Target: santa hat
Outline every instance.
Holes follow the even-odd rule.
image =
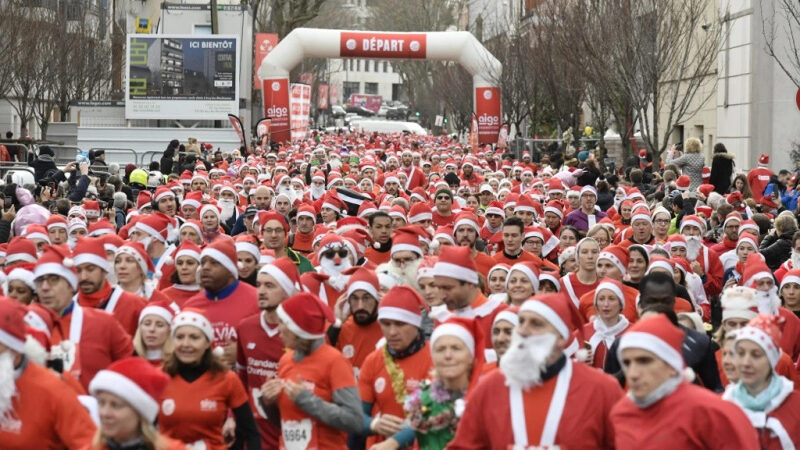
[[[154,423],[158,415],[160,399],[170,379],[165,373],[155,367],[146,360],[138,357],[126,357],[111,364],[105,369],[98,372],[89,384],[89,392],[95,397],[101,392],[107,392],[119,397],[129,404],[138,414],[150,424]]]
[[[214,331],[210,321],[203,310],[192,308],[185,308],[173,318],[171,325],[171,336],[174,337],[178,328],[184,326],[193,326],[202,332],[207,338],[209,342],[214,342]]]
[[[357,212],[357,217],[362,218],[366,218],[378,211],[375,205],[372,201],[363,201]]]
[[[710,179],[711,172],[710,168],[706,166],[705,168],[704,166],[701,172],[701,176],[704,181]]]
[[[781,355],[781,349],[780,345],[782,333],[782,328],[785,322],[785,318],[766,314],[761,314],[750,320],[746,326],[736,331],[734,346],[738,345],[739,342],[746,340],[754,343],[763,349],[766,355],[774,372]]]
[[[120,246],[115,253],[115,258],[120,255],[124,254],[133,257],[146,277],[149,272],[154,272],[154,266],[142,243],[138,242],[127,242]]]
[[[410,251],[422,256],[422,250],[419,244],[419,235],[411,231],[405,227],[404,227],[397,230],[392,236],[392,246],[390,251],[392,255],[399,251]]]
[[[99,217],[100,213],[100,209],[99,202],[95,200],[85,200],[83,203],[83,209],[87,218],[94,218]]]
[[[503,204],[499,201],[495,200],[490,203],[485,211],[484,215],[497,215],[502,217],[506,216],[503,210]]]
[[[276,312],[279,318],[288,329],[299,338],[309,340],[316,340],[325,337],[326,323],[335,323],[335,318],[329,307],[317,296],[306,292],[302,292],[291,297],[279,305]]]
[[[689,215],[682,218],[679,232],[682,232],[684,228],[688,225],[694,226],[701,230],[701,233],[706,227],[705,221],[699,217],[695,215]]]
[[[99,237],[108,234],[116,233],[116,228],[105,217],[92,223],[88,227],[88,237]]]
[[[518,315],[519,307],[509,307],[498,312],[495,316],[492,323],[493,328],[498,322],[502,321],[506,321],[512,324],[516,328],[519,323],[519,319]]]
[[[371,295],[377,300],[379,297],[380,288],[378,278],[374,270],[369,270],[363,267],[356,267],[350,274],[347,285],[345,297],[350,297],[356,290],[363,290]]]
[[[454,231],[457,231],[460,226],[466,226],[470,227],[475,230],[476,233],[480,233],[480,227],[478,223],[478,218],[474,213],[470,212],[462,212],[457,215],[455,219],[455,223],[453,227]]]
[[[73,251],[73,260],[76,267],[84,263],[92,264],[100,268],[107,273],[112,272],[112,268],[107,258],[107,254],[102,239],[94,237],[89,237],[78,239]]]
[[[335,191],[330,191],[325,194],[321,208],[329,208],[340,214],[345,214],[347,210],[347,206],[338,196]]]
[[[687,175],[682,175],[677,178],[676,183],[676,189],[680,191],[686,191],[689,187],[691,183],[691,178]]]
[[[561,282],[560,278],[556,272],[552,271],[543,270],[539,273],[538,282],[540,287],[543,281],[548,281],[553,284],[557,292],[561,292]]]
[[[772,272],[766,264],[762,255],[758,253],[754,253],[749,255],[745,263],[745,269],[742,278],[743,281],[742,286],[754,287],[760,279],[767,277],[771,279],[774,279]]]
[[[167,302],[154,301],[147,304],[142,310],[138,319],[138,323],[141,324],[145,317],[149,315],[154,315],[163,319],[167,324],[171,324],[176,313],[176,309]]]
[[[187,240],[181,243],[181,244],[176,250],[174,258],[176,262],[180,257],[186,256],[190,257],[195,260],[199,263],[201,259],[201,248],[192,242]]]
[[[292,260],[287,257],[281,257],[274,260],[270,263],[261,267],[258,274],[265,274],[273,277],[288,296],[294,295],[300,291],[300,275],[296,265]]]
[[[195,208],[195,209],[200,208],[202,200],[203,195],[201,191],[192,191],[187,193],[181,203],[181,210],[185,206],[191,206]]]
[[[286,218],[281,214],[274,211],[260,211],[257,215],[257,222],[262,229],[269,221],[274,220],[278,221],[283,228],[288,234],[290,228]]]
[[[207,203],[209,204],[203,204],[199,212],[199,217],[203,217],[204,216],[206,212],[211,212],[218,218],[216,219],[220,219],[220,211],[219,207],[215,204]]]
[[[521,195],[515,206],[514,213],[522,211],[534,213],[535,215],[536,211],[534,201],[530,196],[526,195]]]
[[[559,200],[550,200],[546,205],[544,209],[545,213],[549,212],[556,215],[562,220],[564,215],[563,212],[563,203]]]
[[[580,190],[580,194],[581,198],[584,194],[589,194],[594,196],[597,197],[597,192],[595,187],[590,185],[584,185]]]
[[[781,281],[780,287],[781,289],[787,284],[793,283],[800,285],[800,268],[793,268],[787,272],[784,276]]]
[[[696,205],[695,210],[697,214],[701,214],[706,218],[710,218],[711,215],[713,211],[712,207],[700,205]]]
[[[573,331],[580,330],[583,325],[583,320],[579,312],[571,301],[562,294],[545,294],[543,295],[537,295],[526,301],[520,306],[520,313],[525,312],[531,312],[541,316],[554,327],[562,338],[569,341],[573,338]]]
[[[770,162],[770,158],[768,154],[761,154],[758,159],[758,167],[760,167],[764,168],[768,167]]]
[[[19,263],[11,267],[6,266],[7,275],[5,279],[6,283],[4,285],[6,296],[8,293],[8,284],[12,281],[20,281],[35,292],[36,288],[34,281],[33,269],[36,266],[32,263]]]
[[[152,207],[152,194],[146,190],[142,190],[138,192],[136,206],[138,207],[136,209],[141,213],[143,208]]]
[[[729,223],[733,222],[737,222],[740,226],[742,222],[742,218],[739,213],[734,211],[734,212],[729,213],[726,217],[723,223],[723,230]]]
[[[442,248],[437,262],[434,268],[434,275],[456,279],[475,285],[479,285],[479,279],[477,270],[474,261],[471,256],[471,249],[467,247],[446,246]]]
[[[85,221],[79,218],[74,218],[69,220],[68,225],[68,233],[72,233],[74,231],[78,229],[82,229],[88,231],[87,225],[86,225]],[[31,239],[35,237],[25,236]]]
[[[260,258],[261,254],[259,246],[255,236],[248,234],[244,233],[237,235],[234,239],[235,243],[235,247],[237,254],[237,256],[239,252],[246,252],[251,254],[257,262]],[[238,262],[238,256],[237,257]]]
[[[640,349],[650,352],[681,374],[684,369],[684,360],[681,352],[684,335],[683,331],[672,323],[665,315],[659,314],[639,320],[628,329],[620,338],[616,356],[621,361],[623,351],[630,348]]]
[[[744,233],[740,235],[735,247],[738,251],[739,246],[744,243],[747,243],[751,245],[755,251],[758,251],[759,247],[757,242],[758,238],[750,233]]]
[[[751,219],[742,221],[740,225],[738,230],[738,234],[740,235],[746,232],[749,232],[756,236],[760,235],[760,230],[758,225]]]
[[[316,212],[313,206],[308,204],[302,204],[297,210],[296,218],[303,217],[307,217],[311,219],[316,224]]]
[[[168,187],[163,185],[156,188],[153,200],[158,203],[161,199],[169,197],[175,198],[176,197],[173,191]]]
[[[755,318],[758,313],[758,305],[756,297],[756,291],[752,288],[741,286],[735,286],[726,289],[723,291],[720,302],[722,310],[722,322],[732,318],[748,320]]]
[[[45,226],[37,224],[31,224],[25,227],[24,237],[28,239],[38,239],[43,240],[48,243],[50,243],[50,240],[48,232]]]
[[[408,286],[394,286],[384,295],[380,302],[378,310],[378,320],[388,319],[410,324],[418,328],[422,325],[422,310],[429,310],[428,306],[414,289]]]
[[[388,213],[388,214],[392,219],[397,218],[401,219],[405,222],[407,222],[406,212],[404,208],[399,205],[393,205],[390,209]]]
[[[682,235],[677,234],[670,235],[667,241],[669,250],[675,247],[679,247],[686,248],[687,246],[686,238]]]
[[[46,275],[56,275],[62,277],[69,283],[73,290],[77,289],[78,281],[76,273],[74,269],[74,264],[70,250],[66,245],[49,245],[45,246],[42,255],[38,260],[34,272],[35,280]]]
[[[217,239],[202,250],[201,254],[201,258],[208,257],[216,261],[228,270],[236,278],[238,278],[238,263],[237,250],[233,240],[231,239]]]
[[[597,303],[600,291],[603,290],[607,290],[611,292],[616,296],[617,296],[620,302],[620,311],[624,310],[625,306],[625,298],[623,294],[623,288],[621,283],[615,280],[608,278],[604,278],[598,285],[596,289],[595,288],[593,303],[594,307],[597,308]]]
[[[106,252],[115,253],[119,246],[123,245],[125,241],[122,238],[115,234],[106,234],[99,237],[103,243],[104,248]]]
[[[616,246],[612,245],[612,246],[607,247],[600,252],[598,256],[597,261],[604,259],[610,261],[620,270],[623,275],[627,273],[627,267],[630,256],[629,250],[621,246]]]
[[[656,268],[660,268],[667,271],[671,275],[674,271],[674,264],[671,260],[661,256],[656,255],[651,258],[645,274],[649,274],[652,270]]]
[[[520,272],[528,278],[534,288],[535,292],[539,290],[539,273],[540,269],[539,264],[527,261],[516,263],[510,267],[506,281],[506,289],[508,289],[509,281],[511,272],[516,271]]]
[[[170,217],[160,212],[155,212],[144,217],[135,224],[133,228],[142,232],[164,243],[170,240],[170,236],[173,231],[173,223]]]
[[[5,265],[10,266],[15,263],[22,262],[34,263],[38,260],[36,245],[33,241],[22,237],[14,237],[9,243],[6,252],[6,258]]]
[[[470,384],[468,390],[469,393],[475,386],[482,371],[485,359],[484,354],[484,336],[480,324],[474,319],[456,317],[452,317],[434,328],[430,341],[431,352],[434,352],[435,344],[438,339],[447,336],[454,337],[462,341],[468,349],[473,357],[473,364]]]
[[[420,202],[414,204],[410,209],[408,217],[408,221],[412,223],[419,222],[425,220],[432,220],[432,209],[426,203]]]
[[[67,220],[63,216],[56,214],[52,214],[47,220],[46,225],[46,229],[49,231],[55,228],[60,228],[67,229]]]
[[[12,299],[4,298],[0,298],[0,343],[15,352],[20,354],[24,354],[25,337],[25,322],[24,318],[27,312],[25,306]]]

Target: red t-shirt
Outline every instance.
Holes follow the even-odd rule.
[[[188,443],[203,441],[209,450],[227,450],[222,434],[222,427],[228,415],[228,410],[238,408],[248,401],[247,394],[238,376],[232,371],[213,374],[208,371],[193,382],[189,383],[179,375],[172,377],[163,393],[158,419],[159,430],[167,436]]]
[[[386,365],[383,347],[375,350],[367,357],[362,366],[361,375],[358,381],[360,395],[363,402],[373,404],[372,414],[374,417],[377,413],[394,415],[400,417],[405,417],[402,403],[398,403]],[[407,395],[413,393],[421,381],[427,379],[433,366],[429,344],[412,355],[402,359],[395,359],[395,363],[403,371]]]
[[[214,331],[214,346],[225,345],[228,341],[233,342],[237,341],[236,327],[246,318],[259,313],[256,288],[246,283],[237,281],[238,285],[228,294],[218,299],[208,299],[205,289],[186,301],[183,308],[197,308],[203,310],[210,321]]]
[[[302,380],[306,388],[323,401],[332,402],[333,392],[340,389],[356,387],[352,369],[346,359],[339,351],[327,344],[323,345],[297,363],[294,359],[294,351],[287,352],[280,360],[278,374],[279,378],[288,381]],[[281,392],[278,398],[278,406],[280,411],[282,432],[281,441],[281,448],[285,447],[285,439],[291,439],[295,445],[305,443],[306,448],[330,449],[335,448],[346,448],[347,435],[345,431],[339,430],[319,422],[297,406],[285,393]]]
[[[374,351],[377,343],[383,336],[379,323],[376,321],[366,326],[361,326],[356,324],[351,316],[342,325],[335,347],[341,352],[352,366],[355,378],[359,378],[360,369],[368,355]]]
[[[261,439],[262,448],[277,448],[280,434],[279,419],[277,407],[264,408],[260,401],[261,392],[260,388],[266,381],[277,377],[278,364],[285,351],[284,345],[280,337],[277,325],[270,327],[263,318],[263,314],[259,313],[242,321],[237,328],[238,339],[237,346],[237,370],[247,390],[253,412]]]

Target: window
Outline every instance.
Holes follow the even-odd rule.
[[[202,24],[204,25],[195,24],[194,27],[194,34],[197,35],[211,35],[212,33],[212,26],[209,24]]]
[[[361,71],[361,60],[356,60],[356,71]]]
[[[388,69],[388,63],[389,62],[385,61],[383,63],[383,72],[386,73],[387,73]]]
[[[365,94],[376,95],[378,94],[378,83],[372,82],[365,82]]]
[[[364,60],[364,70],[365,72],[369,72],[370,70],[371,61],[370,60],[366,60],[365,62]]]
[[[360,92],[360,82],[352,82],[344,81],[343,84],[343,97],[347,102],[352,94],[356,94]]]

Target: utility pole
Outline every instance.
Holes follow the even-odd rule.
[[[218,25],[218,15],[217,0],[210,0],[211,10],[211,20],[212,34],[218,34],[219,30]]]

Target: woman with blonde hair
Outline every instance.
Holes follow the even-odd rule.
[[[97,373],[89,385],[89,391],[97,401],[100,424],[90,449],[95,450],[120,449],[175,450],[186,449],[184,445],[160,434],[154,425],[158,412],[162,394],[169,380],[168,376],[139,357],[129,357],[114,362],[108,368]]]
[[[690,180],[689,191],[695,190],[703,183],[702,178],[702,170],[705,165],[705,157],[702,152],[703,146],[702,142],[696,138],[688,138],[684,145],[684,155],[672,160],[672,152],[667,154],[666,164],[672,164],[680,168],[683,174],[689,176]]]
[[[166,303],[152,302],[145,307],[140,314],[138,326],[133,339],[133,345],[137,355],[147,360],[152,365],[161,369],[164,360],[170,356],[173,350],[173,344],[170,335],[171,322],[175,311]]]

